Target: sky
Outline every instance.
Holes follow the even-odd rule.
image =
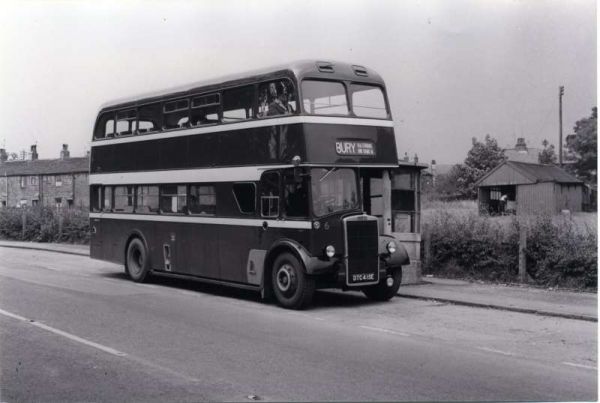
[[[591,108],[597,105],[596,0],[510,0],[296,1],[281,0],[243,1],[26,1],[0,0],[0,146],[14,153],[36,144],[40,158],[57,158],[62,144],[67,142],[72,156],[82,156],[90,147],[93,124],[100,106],[107,101],[300,59],[338,60],[363,65],[378,72],[385,80],[393,116],[399,157],[418,154],[420,162],[455,163],[463,161],[474,137],[481,139],[488,133],[503,147],[513,147],[518,137],[525,137],[528,146],[540,148],[544,138],[558,146],[558,87],[564,84],[563,111],[563,135],[570,134],[576,121],[591,114]]]

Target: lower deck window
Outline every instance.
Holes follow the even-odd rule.
[[[158,186],[137,186],[137,195],[135,211],[139,213],[158,213],[159,205],[159,195]]]
[[[134,204],[134,186],[117,186],[114,190],[114,210],[117,212],[133,212]]]
[[[163,185],[160,189],[160,211],[166,213],[186,213],[186,185]]]
[[[254,214],[256,206],[255,197],[255,187],[254,183],[237,183],[233,185],[233,192],[238,206],[240,211],[245,214]]]
[[[189,191],[189,212],[192,214],[211,215],[215,215],[216,211],[216,199],[215,188],[214,186],[198,185],[191,185]]]

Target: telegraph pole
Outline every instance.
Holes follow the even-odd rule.
[[[563,150],[562,152],[563,144],[562,138],[563,134],[562,113],[562,98],[564,94],[564,86],[559,86],[559,165],[562,169],[563,163]]]

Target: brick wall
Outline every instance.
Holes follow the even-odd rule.
[[[89,199],[88,172],[84,173],[80,173],[53,175],[32,175],[24,176],[25,180],[24,186],[21,185],[21,176],[16,176],[0,177],[0,201],[5,201],[9,207],[17,207],[22,201],[26,201],[26,206],[31,206],[36,203],[40,205],[49,206],[56,206],[58,197],[64,207],[68,207],[68,200],[72,200],[73,206],[80,207],[89,207]]]

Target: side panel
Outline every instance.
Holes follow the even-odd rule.
[[[311,231],[304,229],[269,228],[265,230],[259,225],[255,226],[156,222],[101,218],[91,220],[98,230],[91,240],[91,258],[99,259],[124,264],[126,242],[129,235],[136,231],[144,235],[150,251],[151,268],[155,270],[165,271],[164,244],[169,245],[171,253],[171,272],[242,283],[257,283],[248,274],[248,262],[251,249],[268,251],[277,239],[286,238],[293,239],[305,246],[309,245],[308,238]]]
[[[215,133],[210,133],[118,144],[94,145],[92,150],[91,173],[125,172],[227,166],[276,164],[282,162],[289,163],[294,155],[298,155],[305,161],[305,155],[301,128],[302,124],[291,124],[245,129]]]

